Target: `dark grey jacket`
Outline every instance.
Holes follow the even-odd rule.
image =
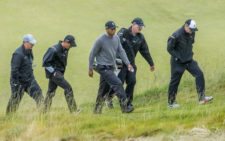
[[[11,61],[11,77],[10,79],[12,83],[16,84],[20,84],[29,83],[34,79],[33,70],[32,66],[33,58],[32,50],[26,50],[22,44],[19,48],[18,47],[14,53],[13,53]]]
[[[183,63],[187,63],[191,61],[192,61],[193,57],[193,53],[192,48],[193,50],[193,44],[195,40],[194,41],[195,35],[195,33],[191,34],[186,33],[184,29],[184,26],[182,26],[182,27],[172,34],[169,38],[167,44],[167,49],[170,54],[172,58],[173,59],[174,59],[178,62]]]

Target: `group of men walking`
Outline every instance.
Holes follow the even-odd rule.
[[[112,21],[105,22],[105,28],[106,32],[97,38],[91,50],[89,58],[89,76],[93,78],[94,70],[100,74],[100,79],[98,92],[94,109],[94,113],[98,114],[102,113],[102,108],[106,100],[109,108],[113,108],[112,97],[116,95],[119,101],[122,113],[131,113],[134,109],[133,100],[134,90],[136,82],[136,77],[137,67],[135,63],[135,59],[138,52],[141,54],[148,64],[150,72],[155,70],[154,63],[144,36],[141,32],[145,25],[141,18],[133,18],[130,28],[121,28],[116,35],[117,25]],[[13,53],[11,63],[11,76],[10,81],[12,93],[8,103],[6,112],[8,114],[16,111],[25,91],[36,101],[38,109],[45,113],[45,112],[49,111],[55,93],[58,86],[64,89],[65,98],[70,112],[79,112],[74,97],[72,88],[68,81],[63,77],[66,69],[69,49],[72,47],[76,47],[75,38],[71,35],[67,35],[64,40],[59,42],[48,49],[43,58],[43,67],[45,68],[46,76],[49,80],[47,93],[45,98],[43,97],[41,89],[35,79],[33,72],[32,63],[33,59],[32,48],[37,42],[31,34],[26,34],[23,39],[23,44]],[[204,104],[214,99],[212,96],[205,96],[205,82],[203,73],[195,60],[193,60],[193,52],[192,50],[195,37],[195,32],[198,31],[195,20],[190,19],[185,21],[184,25],[171,35],[168,40],[167,49],[171,57],[171,78],[168,93],[168,108],[178,108],[179,106],[176,101],[177,90],[182,76],[185,70],[187,70],[196,78],[196,87],[198,95],[199,104]],[[126,83],[126,88],[124,89],[123,84]]]
[[[151,71],[155,71],[154,63],[149,51],[149,49],[143,34],[141,32],[145,25],[141,18],[134,18],[131,23],[131,26],[128,28],[121,28],[116,35],[116,31],[117,25],[112,21],[108,21],[105,25],[106,33],[102,34],[96,41],[91,51],[89,58],[89,76],[93,78],[93,70],[95,66],[97,71],[100,75],[100,80],[98,93],[94,110],[94,113],[101,113],[105,101],[107,101],[109,108],[113,108],[112,100],[114,93],[115,93],[119,100],[122,112],[128,113],[134,111],[133,101],[133,97],[134,89],[136,82],[136,77],[137,67],[135,63],[135,58],[138,51],[148,63]],[[187,70],[195,77],[196,81],[196,86],[197,92],[199,96],[199,104],[205,104],[213,100],[213,96],[205,96],[205,82],[203,73],[199,67],[197,63],[193,58],[193,52],[192,50],[195,36],[195,32],[198,31],[195,20],[189,19],[181,27],[169,37],[167,47],[168,51],[171,56],[171,78],[169,86],[168,95],[168,108],[178,108],[180,105],[176,101],[176,96],[178,87],[182,76],[185,70]],[[121,58],[123,64],[119,66],[120,72],[115,71],[115,69],[118,69],[117,58]],[[126,81],[126,87],[124,90],[123,85]],[[96,63],[93,62],[96,57]]]

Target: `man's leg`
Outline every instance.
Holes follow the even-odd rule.
[[[94,109],[94,113],[96,114],[100,114],[102,113],[102,109],[104,101],[104,95],[105,97],[107,93],[110,89],[109,85],[107,83],[102,76],[103,75],[100,75],[100,79],[99,86],[98,94],[96,100],[96,104]]]
[[[129,72],[127,69],[126,78],[126,85],[127,83],[126,89],[125,91],[127,95],[128,103],[127,102],[128,106],[129,106],[133,107],[132,103],[133,99],[134,88],[136,83],[136,73],[137,69],[138,68],[134,67],[134,72]]]
[[[183,74],[185,70],[185,66],[182,64],[178,63],[174,60],[171,59],[171,78],[168,91],[168,104],[170,105],[174,104],[175,101],[176,103],[176,96],[179,84]]]
[[[48,89],[44,102],[44,112],[48,112],[50,109],[52,103],[52,99],[55,95],[55,92],[57,88],[57,86],[51,79],[50,77],[48,85]]]
[[[101,69],[99,72],[100,74],[104,79],[110,86],[115,92],[117,96],[119,99],[120,104],[122,112],[128,113],[133,111],[133,109],[130,109],[127,107],[126,94],[123,88],[123,86],[121,80],[114,74],[113,69]]]
[[[202,71],[198,65],[196,61],[193,60],[192,62],[188,64],[187,70],[191,73],[194,78],[195,76],[196,87],[199,99],[199,101],[204,101],[206,97],[205,94],[205,82],[204,75]],[[208,101],[212,100],[212,96],[211,99]]]
[[[33,79],[30,85],[29,87],[28,85],[27,91],[30,96],[35,100],[37,107],[39,110],[43,110],[40,108],[44,108],[42,107],[44,102],[44,98],[42,94],[42,91],[40,87],[35,79]]]
[[[11,84],[11,91],[12,93],[7,106],[6,113],[7,114],[13,113],[17,111],[18,108],[22,98],[24,94],[24,89],[22,85],[18,85],[16,86],[13,84]]]
[[[68,105],[68,107],[71,113],[76,112],[77,110],[77,106],[74,98],[73,91],[71,86],[61,73],[57,73],[56,76],[53,76],[52,79],[53,82],[60,87],[64,89],[64,93],[66,101]]]
[[[106,105],[109,107],[107,108],[113,109],[114,108],[113,104],[113,100],[112,102],[115,92],[110,88],[109,92],[107,92],[107,94],[105,95],[105,99]]]
[[[109,91],[106,95],[105,98],[105,99],[107,103],[107,105],[109,108],[113,108],[113,104],[112,100],[114,96],[115,93],[111,87]],[[124,65],[121,69],[119,73],[118,72],[118,77],[122,82],[123,85],[127,74],[127,72],[128,70],[126,66]]]

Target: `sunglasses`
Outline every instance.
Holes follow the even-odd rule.
[[[109,28],[112,30],[116,30],[116,28]]]
[[[143,29],[143,26],[138,26],[138,29],[141,30]]]

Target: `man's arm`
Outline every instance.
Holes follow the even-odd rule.
[[[120,43],[123,45],[126,41],[126,37],[125,36],[128,30],[125,28],[121,28],[118,32],[117,34],[120,40]]]
[[[192,42],[194,45],[195,41],[195,31],[193,34],[193,42]]]
[[[175,58],[179,59],[179,57],[176,52],[175,50],[177,39],[177,38],[176,34],[174,34],[170,36],[167,42],[167,50],[171,56],[173,56]]]
[[[48,49],[43,58],[43,67],[45,67],[45,68],[48,72],[52,74],[53,72],[54,74],[55,70],[53,66],[52,67],[52,62],[54,58],[55,50],[57,50],[53,47],[52,47]]]
[[[15,53],[14,53],[11,60],[11,74],[12,80],[15,85],[18,85],[19,83],[19,71],[23,58],[23,56],[19,54]]]
[[[141,46],[139,50],[140,53],[143,57],[148,63],[151,67],[154,67],[154,63],[150,53],[149,50],[148,46],[144,37],[143,36],[143,40]]]
[[[130,64],[130,63],[128,59],[125,51],[122,46],[120,42],[117,44],[119,45],[118,48],[117,53],[122,60],[126,65]]]
[[[97,55],[101,48],[101,43],[100,39],[97,39],[92,48],[89,56],[89,73],[88,71],[89,77],[93,77],[93,66],[96,55]]]
[[[127,57],[126,53],[121,44],[119,40],[118,44],[119,46],[117,52],[117,53],[122,60],[127,66],[129,71],[133,72],[134,71],[133,67],[130,63]]]

